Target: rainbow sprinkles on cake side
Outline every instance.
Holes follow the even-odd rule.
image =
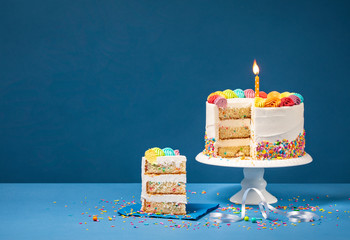
[[[244,90],[238,89],[233,91],[228,89],[224,91],[218,91],[213,93],[208,96],[206,104],[206,123],[205,146],[203,153],[210,157],[246,159],[263,160],[274,160],[295,158],[303,156],[305,152],[304,109],[303,98],[300,94],[287,92],[281,93],[274,91],[267,94],[263,91],[259,92],[259,97],[255,97],[255,91],[251,89]]]
[[[151,148],[145,152],[145,156],[142,159],[142,191],[141,196],[142,206],[141,211],[148,213],[165,214],[182,215],[186,215],[186,205],[187,201],[186,194],[186,157],[180,155],[179,151],[168,148],[161,149],[159,148]]]

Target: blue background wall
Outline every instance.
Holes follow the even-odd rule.
[[[269,182],[350,182],[350,165],[348,141],[350,88],[349,57],[350,28],[349,1],[340,1],[143,1],[1,1],[0,20],[0,182],[140,182],[141,157],[148,148],[156,146],[177,148],[188,157],[188,182],[237,182],[241,180],[243,170],[202,165],[193,159],[202,150],[205,124],[205,100],[208,94],[217,90],[254,87],[253,60],[257,58],[261,71],[261,89],[265,91],[298,91],[305,97],[305,127],[307,134],[307,151],[314,157],[314,162],[306,166],[268,170],[266,176]]]

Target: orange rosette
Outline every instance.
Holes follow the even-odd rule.
[[[267,98],[275,97],[280,98],[280,93],[276,91],[274,91],[270,92],[267,96]]]
[[[277,97],[268,97],[265,102],[264,107],[280,107],[281,103],[281,100]]]

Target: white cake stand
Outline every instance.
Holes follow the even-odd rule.
[[[196,157],[197,161],[205,164],[218,166],[243,168],[244,178],[241,182],[242,189],[237,193],[230,198],[230,202],[241,204],[243,195],[246,189],[251,188],[256,188],[260,190],[263,194],[268,203],[272,204],[277,202],[277,198],[271,194],[266,190],[267,183],[263,177],[264,173],[264,168],[268,168],[287,167],[303,165],[307,164],[312,162],[312,157],[306,153],[303,157],[284,160],[240,160],[209,157],[200,152]],[[256,192],[251,191],[248,195],[246,200],[246,204],[254,205],[258,205],[260,201],[259,197]]]

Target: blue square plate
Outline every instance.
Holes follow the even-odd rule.
[[[125,207],[117,212],[121,215],[130,216],[152,217],[161,218],[173,219],[190,220],[197,220],[203,216],[219,207],[219,204],[209,204],[193,203],[189,203],[187,204],[186,205],[186,210],[187,214],[185,215],[178,215],[160,214],[156,214],[146,213],[140,212],[141,206],[141,204],[136,204],[129,206]]]

